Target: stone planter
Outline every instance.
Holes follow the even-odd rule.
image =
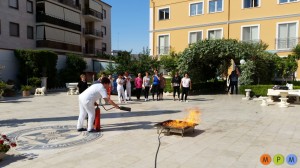
[[[0,163],[2,160],[6,155],[6,153],[2,152],[0,152]]]
[[[24,97],[30,96],[30,91],[22,91],[23,98]]]

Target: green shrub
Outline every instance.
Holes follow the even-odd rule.
[[[28,81],[29,85],[30,85],[34,87],[40,87],[41,85],[41,79],[37,77],[32,77],[28,79]]]
[[[22,91],[30,91],[32,88],[32,86],[28,85],[22,85],[21,88]]]
[[[239,93],[241,94],[245,94],[245,89],[251,89],[252,94],[257,95],[263,96],[267,96],[268,89],[273,89],[271,88],[275,85],[243,85],[239,87]]]

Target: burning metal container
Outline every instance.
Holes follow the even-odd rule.
[[[193,131],[194,133],[195,126],[199,125],[198,124],[185,121],[175,120],[167,120],[165,121],[164,121],[154,125],[157,129],[157,133],[161,132],[166,134],[169,135],[171,133],[176,133],[181,134],[182,138],[186,132],[188,132]]]
[[[195,132],[194,131],[196,125],[197,126],[200,120],[200,110],[197,108],[193,108],[187,111],[189,112],[188,115],[182,120],[167,120],[154,125],[157,129],[158,134],[160,132],[164,133],[168,135],[171,133],[178,133],[182,135],[183,138],[184,133],[191,131]]]

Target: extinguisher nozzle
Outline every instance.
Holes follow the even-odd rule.
[[[131,109],[132,108],[121,106],[120,106],[120,110],[127,111],[129,111],[130,113]]]

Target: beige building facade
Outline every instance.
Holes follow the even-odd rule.
[[[191,44],[199,40],[208,39],[216,39],[229,38],[252,42],[262,41],[269,44],[268,51],[276,53],[280,56],[286,56],[291,53],[292,48],[299,43],[299,36],[300,30],[299,26],[300,16],[300,0],[221,0],[163,0],[150,0],[150,33],[149,37],[150,51],[152,55],[162,55],[167,54],[172,50],[176,52],[182,51]],[[300,67],[296,74],[297,80],[300,80]],[[300,61],[298,65],[300,66]]]

